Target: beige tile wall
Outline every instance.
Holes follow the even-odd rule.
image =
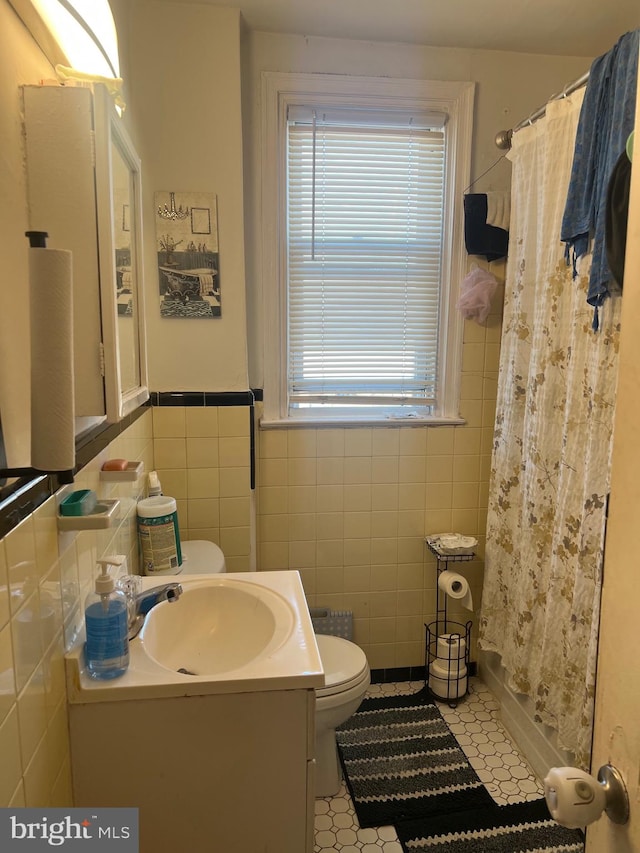
[[[0,757],[0,806],[72,806],[66,700],[63,660],[64,650],[78,635],[85,596],[92,586],[97,558],[116,553],[127,555],[130,571],[137,571],[137,545],[135,531],[135,506],[142,483],[106,484],[99,481],[99,471],[106,458],[120,457],[144,462],[147,469],[152,465],[152,417],[150,411],[140,418],[82,471],[73,488],[91,488],[102,498],[120,499],[117,523],[108,530],[58,533],[56,521],[56,497],[51,498],[0,541]]]
[[[436,605],[436,564],[424,545],[424,534],[452,530],[478,536],[479,559],[454,567],[469,579],[477,606],[480,602],[487,500],[500,338],[499,307],[484,327],[465,324],[461,412],[468,422],[463,427],[258,430],[257,443],[257,526],[255,547],[259,569],[299,569],[310,604],[354,611],[356,641],[363,646],[373,668],[418,665],[424,661],[424,622],[433,619]],[[57,531],[55,497],[48,501],[0,542],[0,806],[71,806],[71,789],[63,654],[80,632],[83,599],[92,586],[97,558],[113,553],[127,555],[130,571],[138,571],[135,506],[145,487],[144,481],[119,485],[101,483],[98,472],[107,457],[144,461],[146,472],[156,466],[165,492],[178,500],[181,536],[214,540],[224,549],[229,571],[246,571],[251,565],[253,501],[250,489],[249,414],[247,407],[157,407],[140,418],[77,476],[75,488],[93,488],[100,497],[121,499],[117,523],[108,530],[66,534]],[[452,609],[451,617],[466,620],[469,612]]]
[[[419,665],[424,661],[424,624],[435,618],[437,567],[423,540],[426,534],[453,531],[478,537],[478,559],[453,567],[469,580],[476,608],[480,605],[488,490],[498,370],[502,296],[499,292],[486,326],[465,322],[460,410],[466,426],[325,429],[299,428],[260,430],[258,444],[257,544],[259,569],[299,569],[310,605],[354,611],[355,640],[364,648],[373,669]],[[465,622],[471,615],[476,625],[477,615],[453,606],[449,615]],[[502,283],[504,264],[493,264],[491,268]]]
[[[251,563],[251,517],[249,408],[244,406],[198,407],[160,407],[153,408],[153,425],[155,462],[164,493],[176,498],[181,539],[208,539],[219,544],[225,554],[228,571],[248,571]]]

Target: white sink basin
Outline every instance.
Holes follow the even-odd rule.
[[[294,629],[294,613],[284,598],[268,588],[240,581],[222,578],[208,581],[200,585],[185,585],[181,596],[175,602],[163,602],[155,606],[147,615],[140,636],[142,646],[151,659],[167,669],[189,675],[203,676],[232,672],[272,653],[284,643]]]
[[[164,583],[179,582],[183,591],[177,601],[159,603],[147,614],[142,631],[130,644],[130,664],[123,676],[105,681],[94,680],[87,674],[82,637],[66,656],[67,695],[71,704],[153,698],[316,688],[324,685],[324,674],[299,573],[295,571],[231,573],[215,576],[187,575],[141,578],[143,592]]]

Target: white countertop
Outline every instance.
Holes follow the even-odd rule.
[[[298,689],[314,689],[324,685],[324,672],[298,571],[272,571],[264,572],[230,573],[212,576],[182,574],[174,576],[166,575],[141,578],[143,590],[174,581],[179,582],[185,590],[212,583],[229,582],[262,586],[282,597],[293,612],[293,627],[280,646],[266,656],[231,671],[213,675],[188,675],[165,668],[149,657],[139,636],[130,642],[130,663],[125,675],[109,680],[92,679],[87,673],[84,655],[84,643],[80,642],[65,657],[68,701],[73,704],[151,698]],[[179,606],[179,601],[169,606]]]

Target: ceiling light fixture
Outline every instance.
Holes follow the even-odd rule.
[[[108,0],[9,0],[49,60],[55,65],[67,66],[83,74],[101,78],[120,78],[117,33],[113,16]]]

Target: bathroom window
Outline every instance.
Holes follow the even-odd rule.
[[[263,246],[275,248],[275,256],[265,265],[266,313],[265,422],[323,423],[384,422],[395,420],[457,421],[461,324],[454,302],[464,259],[460,229],[460,203],[467,176],[472,99],[472,85],[308,75],[266,75],[265,111],[267,133],[278,168],[277,184],[262,202],[273,204]]]

